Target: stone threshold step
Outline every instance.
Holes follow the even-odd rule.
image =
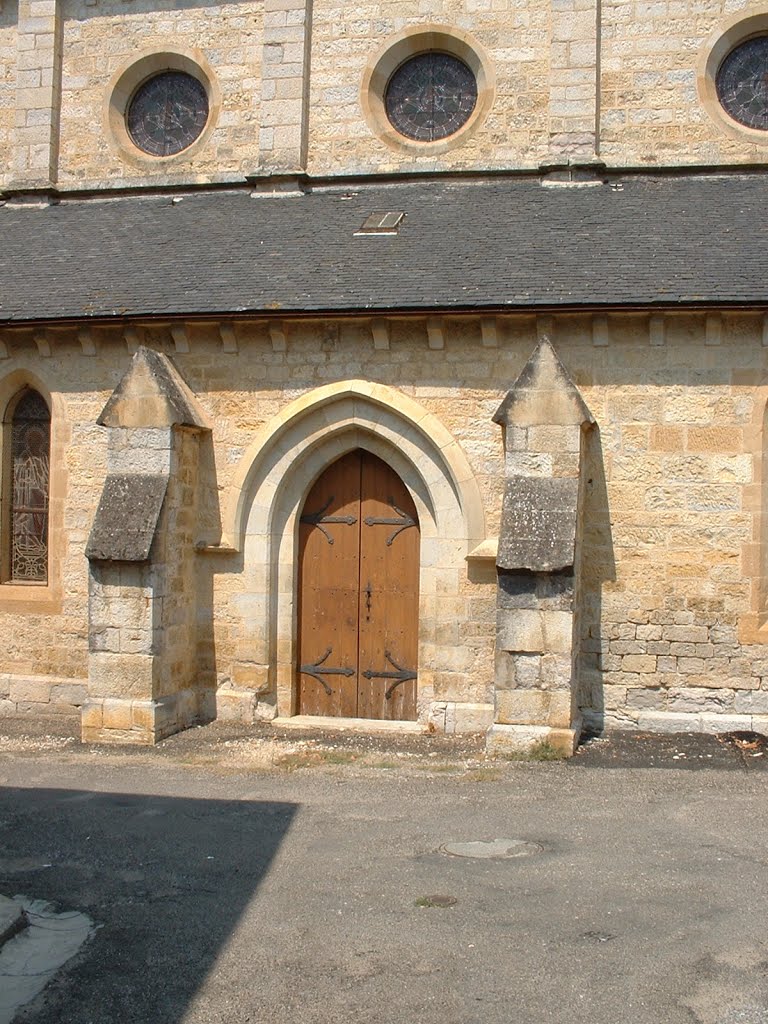
[[[274,727],[299,731],[308,729],[315,730],[358,733],[363,735],[374,733],[409,734],[419,735],[425,732],[420,722],[379,720],[303,715],[296,716],[275,718],[270,724]]]

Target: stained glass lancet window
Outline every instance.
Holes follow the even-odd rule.
[[[50,412],[44,400],[36,391],[26,390],[16,402],[10,420],[10,477],[8,490],[9,538],[8,576],[11,581],[47,582],[48,560],[48,516],[50,473]]]

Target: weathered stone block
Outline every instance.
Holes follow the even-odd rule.
[[[628,654],[622,658],[622,670],[634,673],[655,673],[657,668],[657,660],[654,656],[642,654]]]
[[[92,731],[101,729],[103,721],[103,708],[102,701],[87,701],[81,709],[81,721],[82,729]]]
[[[570,611],[572,607],[574,581],[572,573],[519,573],[498,571],[497,605],[499,609],[525,609]]]
[[[51,698],[51,682],[45,678],[33,677],[11,677],[9,695],[11,701],[47,704]]]
[[[762,690],[753,690],[751,691],[737,691],[734,693],[733,706],[733,712],[740,714],[750,714],[759,715],[768,714],[768,691]]]
[[[700,714],[673,713],[668,711],[643,711],[638,715],[637,726],[642,731],[665,733],[698,733],[702,731]]]
[[[226,721],[238,721],[248,724],[254,721],[257,698],[255,691],[250,689],[237,689],[229,687],[220,687],[216,692],[216,717]]]
[[[554,691],[524,690],[517,689],[509,691],[503,691],[496,694],[496,702],[495,721],[500,724],[544,725],[568,729],[571,723],[571,696],[570,692]]]
[[[547,653],[542,656],[540,671],[540,686],[545,690],[571,689],[573,682],[573,664],[570,652],[563,654]]]
[[[156,714],[157,708],[155,702],[149,701],[132,701],[130,708],[130,723],[132,729],[142,731],[154,735],[156,731]]]
[[[564,729],[521,725],[507,725],[493,724],[486,734],[486,750],[490,757],[501,757],[532,753],[543,744],[547,744],[565,757],[572,756],[577,746],[580,733],[580,722],[577,727]]]
[[[734,731],[751,731],[753,726],[753,718],[749,715],[719,714],[705,713],[700,716],[702,733],[717,734]]]
[[[126,731],[131,729],[133,725],[132,716],[132,702],[124,700],[105,699],[102,704],[102,728],[106,730]]]
[[[445,706],[445,732],[452,734],[472,734],[485,733],[492,724],[494,715],[494,704],[482,703],[468,703],[448,702]]]
[[[519,653],[512,653],[504,651],[497,651],[497,670],[501,669],[501,674],[497,678],[497,688],[504,689],[517,687],[527,689],[540,687],[541,681],[541,656],[537,654]]]
[[[686,625],[669,625],[663,627],[662,639],[682,643],[701,643],[709,641],[709,632],[708,628],[704,626]]]
[[[496,565],[505,570],[525,569],[538,572],[558,571],[572,566],[574,561],[579,480],[572,478],[530,477],[518,476],[506,481],[502,510],[502,521]]]
[[[551,611],[537,611],[529,609],[521,609],[514,611],[500,611],[498,618],[498,633],[497,644],[502,650],[528,652],[552,652],[557,653],[570,652],[572,644],[573,617],[569,612]]]
[[[58,684],[51,686],[50,695],[51,701],[61,704],[67,704],[79,707],[83,705],[87,699],[88,693],[87,683],[74,683],[68,683]]]
[[[115,697],[145,699],[152,699],[156,671],[155,660],[153,656],[93,652],[89,657],[89,693],[91,697]]]

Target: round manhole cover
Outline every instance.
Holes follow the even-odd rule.
[[[539,844],[518,839],[506,839],[501,838],[491,841],[476,841],[447,843],[440,847],[440,852],[453,856],[468,858],[485,859],[493,859],[516,858],[534,855],[543,852],[543,847]]]

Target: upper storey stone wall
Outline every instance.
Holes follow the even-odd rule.
[[[0,9],[0,167],[6,168],[10,165],[13,146],[17,50],[16,41],[17,12],[15,3],[6,3]]]
[[[0,14],[0,187],[100,188],[120,184],[192,183],[307,171],[313,175],[360,174],[421,170],[535,169],[551,163],[604,161],[610,166],[720,165],[762,162],[768,150],[768,132],[742,128],[724,114],[713,87],[719,60],[745,37],[768,32],[768,11],[741,0],[606,0],[599,10],[597,0],[439,0],[427,5],[408,0],[342,5],[336,0],[240,0],[228,3],[134,0],[4,0]],[[433,50],[455,55],[470,67],[478,83],[477,107],[461,129],[436,142],[415,142],[398,133],[388,120],[383,102],[390,73],[411,56]],[[206,88],[210,114],[199,138],[176,155],[158,158],[142,154],[125,133],[124,112],[134,90],[150,75],[168,68],[190,71]]]
[[[258,160],[261,85],[260,74],[263,22],[263,3],[243,1],[223,4],[192,2],[179,7],[170,0],[102,0],[95,6],[81,0],[66,0],[64,7],[62,100],[59,180],[62,185],[164,178],[191,181],[241,177],[253,169]],[[121,74],[144,58],[168,53],[185,56],[201,68],[212,81],[209,126],[198,144],[169,159],[145,158],[114,131],[114,113],[110,117],[109,102]],[[140,79],[164,66],[160,55],[156,67],[149,65],[135,77]]]
[[[443,0],[427,5],[410,2],[371,3],[345,7],[336,0],[323,0],[314,6],[313,21],[309,130],[309,169],[311,173],[380,172],[413,169],[439,169],[536,167],[548,157],[551,16],[549,0],[499,0],[492,4],[483,0]],[[382,138],[388,126],[384,112],[370,109],[381,84],[371,77],[380,63],[386,64],[387,50],[401,46],[391,64],[431,46],[450,49],[463,59],[474,52],[483,70],[479,77],[479,106],[488,94],[488,109],[469,130],[440,143],[410,144],[395,134]],[[428,34],[436,29],[445,33],[433,41]]]
[[[649,166],[763,162],[768,154],[768,132],[756,133],[729,126],[713,93],[714,66],[707,67],[707,58],[718,45],[726,51],[757,26],[746,21],[758,11],[768,9],[745,0],[706,0],[606,0],[602,9],[601,49],[600,156],[610,165],[636,165]]]

